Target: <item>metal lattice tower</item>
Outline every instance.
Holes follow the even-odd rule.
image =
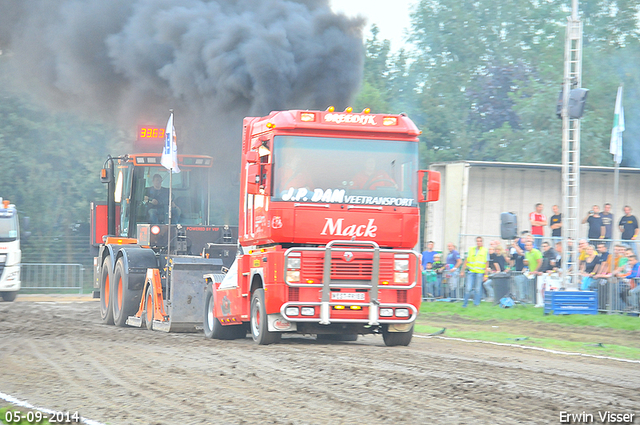
[[[569,113],[570,89],[581,87],[582,61],[582,24],[578,17],[577,0],[572,1],[572,15],[568,19],[565,47],[562,114],[562,174],[563,190],[562,263],[562,276],[565,289],[579,287],[579,279],[578,258],[579,254],[578,245],[580,223],[579,219],[580,163],[580,119],[571,119]],[[568,237],[574,241],[571,247],[568,243]]]

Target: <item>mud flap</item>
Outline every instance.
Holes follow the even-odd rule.
[[[297,324],[293,322],[286,320],[280,313],[268,314],[268,328],[269,332],[293,332],[297,331]]]

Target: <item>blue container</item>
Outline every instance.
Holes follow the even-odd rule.
[[[593,291],[545,291],[544,300],[544,314],[552,313],[556,315],[565,314],[589,314],[596,315],[598,312],[598,303],[597,292]]]

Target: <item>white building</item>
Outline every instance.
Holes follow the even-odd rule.
[[[434,240],[436,250],[445,251],[447,242],[454,242],[462,253],[475,243],[475,235],[482,235],[489,239],[500,238],[500,213],[512,212],[517,215],[519,231],[532,229],[528,218],[538,202],[544,204],[543,212],[548,219],[553,215],[552,206],[557,204],[562,214],[562,180],[561,165],[471,161],[456,162],[431,164],[430,169],[441,172],[441,191],[440,200],[427,206],[426,226],[424,241]],[[582,166],[580,181],[580,222],[595,203],[602,208],[605,203],[614,204],[614,167],[604,167]],[[614,208],[614,239],[620,237],[617,225],[625,205],[630,205],[640,215],[640,168],[620,168],[618,201]],[[586,237],[589,226],[585,224],[580,227],[580,237]],[[545,237],[552,235],[548,225],[545,229]]]

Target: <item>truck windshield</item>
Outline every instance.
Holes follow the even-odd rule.
[[[177,223],[191,225],[199,225],[206,224],[208,219],[208,168],[190,168],[185,166],[180,173],[173,174],[172,181],[172,223]],[[137,167],[135,172],[133,194],[137,223],[143,223],[160,224],[168,222],[169,182],[169,171],[161,167]]]
[[[273,201],[338,203],[402,206],[417,206],[416,198],[418,159],[418,143],[405,141],[291,136],[275,136],[274,143]]]
[[[11,210],[0,213],[0,242],[10,242],[14,241],[18,239],[18,230],[17,215],[12,211]]]

